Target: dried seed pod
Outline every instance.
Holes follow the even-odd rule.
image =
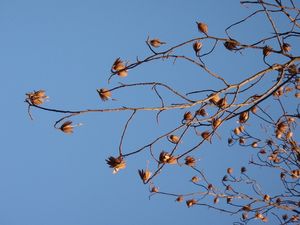
[[[262,149],[258,152],[261,154],[266,154],[266,150],[264,149]]]
[[[235,135],[239,135],[241,132],[239,128],[240,127],[236,127],[233,131]]]
[[[209,131],[205,131],[201,133],[202,138],[206,140],[210,141],[211,138],[210,133]]]
[[[174,143],[175,144],[179,143],[179,139],[180,139],[178,136],[174,135],[170,135],[168,138],[170,142]]]
[[[187,112],[185,112],[184,116],[184,120],[187,121],[191,121],[193,118],[193,114],[189,111]]]
[[[233,169],[231,168],[227,168],[227,172],[228,174],[232,174],[233,173]]]
[[[242,219],[244,220],[248,219],[248,214],[244,212],[242,215]]]
[[[265,58],[266,56],[270,55],[273,49],[269,46],[265,46],[263,49],[263,54]]]
[[[170,157],[169,153],[162,151],[159,156],[159,162],[162,163],[167,163],[167,162],[170,158]]]
[[[215,129],[221,124],[222,120],[219,118],[214,118],[212,121],[212,125],[213,129]]]
[[[233,197],[231,196],[227,196],[226,199],[227,204],[228,204],[232,203]]]
[[[193,44],[193,50],[194,50],[197,55],[198,53],[201,49],[202,47],[202,43],[198,41],[195,41]]]
[[[283,214],[285,215],[282,215],[282,218],[285,222],[288,218],[288,215],[287,214]]]
[[[265,202],[269,202],[270,200],[270,196],[266,194],[265,194],[263,198]]]
[[[297,179],[300,178],[300,169],[296,170],[292,170],[290,173],[290,174],[293,179]]]
[[[126,163],[122,156],[120,156],[116,158],[112,156],[110,156],[107,160],[106,158],[106,163],[108,164],[110,168],[113,168],[113,172],[114,174],[118,172],[121,168],[122,169],[126,168]]]
[[[278,98],[282,96],[284,93],[283,87],[281,87],[277,89],[273,94],[274,97],[278,97]]]
[[[226,175],[224,175],[222,179],[223,183],[224,182],[228,181],[228,176]]]
[[[286,138],[289,139],[291,139],[293,135],[293,132],[289,131],[286,133]]]
[[[213,189],[213,185],[212,184],[208,184],[207,188],[208,190],[212,190]]]
[[[258,107],[254,106],[251,108],[251,112],[255,114],[257,112],[257,108]]]
[[[205,109],[203,108],[200,109],[196,111],[196,115],[199,115],[205,117],[203,116],[208,116],[208,115]]]
[[[142,170],[138,170],[139,175],[143,182],[145,183],[151,176],[151,173],[147,168],[144,172],[143,168]]]
[[[218,101],[219,103],[220,98],[218,94],[212,94],[208,96],[211,97],[209,101],[214,104],[217,105]]]
[[[47,98],[50,98],[47,96],[46,95],[44,90],[39,90],[37,91],[26,93],[27,98],[25,99],[28,100],[31,104],[36,105],[40,105],[44,103]]]
[[[226,186],[226,191],[232,191],[234,189],[229,185]]]
[[[228,104],[227,105],[227,101],[225,97],[223,98],[222,98],[217,102],[217,106],[221,108],[225,108]]]
[[[104,88],[100,88],[102,89],[97,89],[97,91],[102,101],[105,101],[111,98],[111,93],[108,89]]]
[[[233,39],[231,39],[227,41],[224,43],[225,48],[231,51],[236,49],[237,47],[240,43]]]
[[[296,98],[300,98],[300,92],[296,92],[298,93],[294,93],[296,94],[294,95]]]
[[[193,176],[191,180],[193,183],[197,183],[199,180],[200,179],[196,176]]]
[[[119,71],[125,69],[125,65],[121,59],[119,58],[117,58],[113,64],[112,66],[112,70],[115,71]]]
[[[170,156],[168,160],[167,159],[166,163],[171,164],[177,164],[177,157],[173,156]]]
[[[201,32],[207,35],[208,31],[208,27],[207,24],[201,22],[197,22],[196,21],[199,32]]]
[[[283,43],[282,48],[284,52],[290,52],[291,50],[291,45],[287,43]]]
[[[255,218],[258,219],[263,219],[264,217],[261,213],[257,211],[255,214]]]
[[[243,212],[244,211],[248,211],[247,212],[252,210],[251,205],[246,205],[242,207]]]
[[[167,43],[165,42],[163,42],[158,39],[153,39],[149,41],[149,42],[151,46],[156,48],[161,46],[162,45]]]
[[[184,199],[185,198],[181,195],[179,195],[176,199],[177,202],[182,202]]]
[[[196,163],[196,159],[195,158],[191,156],[187,156],[185,159],[185,164],[188,166],[194,167]]]
[[[60,127],[60,130],[64,132],[65,133],[69,134],[73,133],[73,130],[74,126],[72,125],[72,121],[68,121],[64,122]]]
[[[191,200],[187,200],[186,203],[187,207],[189,207],[189,208],[196,204],[197,204],[197,200],[195,199],[189,199]]]
[[[233,143],[233,139],[232,138],[228,138],[228,142],[227,140],[228,145],[231,145]]]
[[[283,133],[287,131],[288,127],[288,126],[285,122],[281,122],[277,124],[276,129],[281,132]]]
[[[157,187],[153,186],[150,191],[150,192],[155,193],[159,192],[159,189]]]
[[[259,142],[255,141],[251,144],[251,147],[256,148],[258,147],[258,143]]]
[[[240,139],[239,137],[239,143],[240,145],[244,145],[245,143],[245,139],[241,137]]]
[[[276,198],[276,204],[280,205],[282,201],[281,198],[277,197],[279,198]]]
[[[249,112],[247,111],[245,111],[241,113],[239,117],[239,122],[241,123],[245,123],[249,118]]]

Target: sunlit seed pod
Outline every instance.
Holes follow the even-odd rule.
[[[150,192],[155,193],[159,192],[159,189],[158,188],[154,186],[154,187],[151,188]]]
[[[288,117],[288,118],[287,122],[290,123],[296,122],[294,121],[296,120],[292,117]]]
[[[212,122],[212,126],[215,130],[221,123],[223,121],[219,118],[215,119],[215,117]]]
[[[195,41],[193,44],[193,50],[194,50],[196,54],[200,51],[202,47],[202,43],[198,41]]]
[[[290,174],[293,179],[297,179],[300,178],[300,169],[296,170],[292,170],[290,173]]]
[[[176,199],[177,202],[182,202],[184,199],[185,198],[181,195],[179,195]]]
[[[244,132],[245,131],[245,127],[242,125],[237,128],[241,131],[239,132]]]
[[[245,173],[247,171],[246,167],[241,167],[241,171],[240,169],[241,173]]]
[[[202,138],[206,140],[210,141],[211,138],[210,133],[209,131],[205,131],[201,133]]]
[[[102,89],[97,89],[97,91],[102,101],[105,101],[111,98],[111,93],[108,89],[104,88],[100,88]]]
[[[214,104],[217,105],[218,101],[219,103],[220,98],[218,94],[212,94],[208,96],[211,97],[209,101]]]
[[[242,112],[239,116],[239,122],[241,123],[245,123],[249,118],[249,112],[247,111]]]
[[[273,94],[274,97],[278,97],[278,98],[282,96],[284,94],[283,87],[279,87],[281,88],[278,88],[278,90],[276,90]]]
[[[106,158],[106,163],[108,164],[110,168],[113,168],[113,172],[114,174],[118,172],[119,170],[127,168],[126,167],[126,163],[122,156],[116,157],[116,158],[112,156],[110,156],[107,160]]]
[[[159,156],[159,159],[160,163],[168,163],[166,162],[170,159],[171,155],[170,157],[169,153],[162,151]]]
[[[35,92],[34,91],[34,95],[39,98],[45,98],[46,97],[45,90],[40,90]]]
[[[267,194],[265,194],[263,198],[265,202],[269,202],[270,200],[270,196]]]
[[[256,148],[258,147],[258,141],[257,143],[256,141],[252,143],[251,146],[251,147]]]
[[[196,21],[199,32],[201,32],[207,35],[208,31],[208,27],[207,24],[201,22],[197,22]]]
[[[233,168],[227,168],[227,172],[228,174],[232,174],[233,172]]]
[[[285,215],[282,215],[282,218],[285,222],[288,218],[288,215],[287,214],[283,214]]]
[[[281,139],[283,134],[281,131],[278,130],[275,132],[276,136],[277,139]]]
[[[219,202],[219,198],[220,197],[216,196],[213,201],[215,205],[216,204]]]
[[[245,143],[245,139],[241,137],[240,139],[239,137],[239,143],[240,145],[244,145]]]
[[[169,141],[175,144],[179,143],[179,139],[180,139],[178,136],[174,135],[170,135],[168,139],[169,139]]]
[[[113,64],[112,69],[112,70],[117,71],[125,69],[125,65],[121,59],[119,58],[117,58]]]
[[[125,77],[128,76],[128,71],[126,70],[122,70],[117,73],[117,75],[121,77]]]
[[[205,109],[203,108],[202,108],[198,110],[197,109],[196,114],[204,117],[204,116],[208,116],[208,115]]]
[[[186,203],[187,207],[191,207],[196,204],[197,204],[197,200],[195,199],[189,199],[191,200],[187,200]]]
[[[282,48],[284,52],[290,52],[291,50],[291,45],[287,43],[283,43]]]
[[[161,46],[162,45],[167,43],[165,42],[163,42],[158,39],[151,39],[153,40],[149,40],[151,41],[149,42],[151,46],[156,48]]]
[[[177,157],[173,156],[171,156],[167,159],[166,163],[171,164],[177,164]]]
[[[221,108],[223,108],[227,107],[228,103],[227,105],[227,101],[225,97],[223,98],[222,98],[217,102],[217,106]]]
[[[285,122],[281,122],[277,124],[276,129],[281,132],[286,132],[288,128],[288,126]]]
[[[151,173],[147,168],[144,172],[144,170],[138,170],[139,175],[143,182],[145,182],[151,177]]]
[[[248,213],[244,213],[246,212],[242,213],[242,219],[244,220],[248,219]]]
[[[263,214],[259,213],[261,212],[257,212],[256,211],[255,216],[256,219],[260,219],[264,218]]]
[[[284,89],[284,93],[288,94],[289,93],[293,91],[293,88],[291,87],[285,87]]]
[[[60,130],[67,134],[69,134],[73,133],[73,130],[72,121],[67,121],[65,122],[61,125]]]
[[[286,138],[288,139],[292,138],[293,134],[293,132],[289,131],[286,133]]]
[[[200,179],[196,176],[193,176],[191,180],[193,183],[197,183],[199,180]]]
[[[300,98],[300,92],[296,92],[298,93],[295,93],[295,97],[298,98]]]
[[[233,131],[235,135],[239,135],[241,133],[239,127],[236,127]]]
[[[246,205],[242,207],[243,212],[244,211],[248,211],[247,212],[252,210],[251,205]]]
[[[269,46],[265,46],[263,49],[263,54],[265,57],[271,54],[271,53],[273,49]]]
[[[295,88],[295,89],[300,90],[300,85],[296,85]]]
[[[292,222],[296,222],[299,221],[300,218],[299,215],[293,215],[292,217],[291,215],[291,220]]]
[[[183,117],[185,121],[191,121],[193,118],[193,114],[189,111],[187,112],[185,112],[184,117]]]
[[[208,184],[207,188],[209,189],[207,190],[212,190],[213,189],[213,185],[212,184]]]
[[[255,114],[257,111],[257,107],[255,106],[251,108],[251,112]]]
[[[196,163],[196,159],[190,156],[187,156],[185,159],[185,164],[188,166],[194,167]]]
[[[268,222],[268,217],[264,216],[261,220],[263,222]]]

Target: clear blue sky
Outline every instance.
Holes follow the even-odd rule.
[[[65,0],[0,0],[0,67],[2,104],[1,108],[0,183],[0,225],[96,225],[103,224],[118,225],[187,224],[230,224],[235,218],[200,207],[188,208],[183,204],[175,203],[173,199],[162,196],[154,196],[149,202],[148,195],[148,187],[143,185],[137,174],[137,168],[145,167],[147,161],[142,156],[128,161],[128,168],[113,176],[104,159],[111,155],[117,155],[120,133],[129,113],[93,114],[75,118],[76,123],[80,122],[84,124],[70,136],[56,130],[52,126],[60,115],[33,110],[33,121],[28,117],[26,104],[24,103],[25,93],[34,90],[45,89],[50,98],[45,106],[69,109],[99,108],[125,104],[127,97],[130,102],[150,101],[156,97],[138,94],[132,96],[120,91],[116,97],[121,103],[101,102],[96,92],[97,88],[115,86],[117,82],[160,81],[169,82],[183,92],[205,87],[211,83],[204,73],[186,63],[156,63],[142,66],[134,71],[124,80],[114,79],[110,85],[106,83],[112,62],[118,57],[131,61],[137,56],[146,56],[149,52],[144,42],[149,35],[173,44],[202,35],[196,29],[195,21],[205,21],[209,26],[210,33],[225,37],[224,28],[246,15],[250,11],[239,5],[239,1],[225,1],[211,0],[203,1],[157,0],[149,1],[131,0],[127,1]],[[229,165],[237,169],[250,159],[243,153],[207,144],[202,154],[197,155],[201,158],[201,169],[212,171],[212,180],[221,178]],[[155,116],[150,115],[149,120],[141,114],[133,125],[130,137],[124,145],[129,149],[140,146],[150,139]],[[247,72],[246,64],[238,64],[235,68],[226,66],[231,53],[224,53],[206,59],[217,64],[216,72],[224,72],[229,80],[235,80],[239,75],[233,72],[237,69]],[[182,189],[190,183],[177,183],[177,178],[170,175],[169,181],[160,185],[161,190],[176,186]],[[242,28],[243,33],[236,33],[237,37],[247,40],[254,35],[252,31]],[[256,32],[264,29],[263,23],[257,22]],[[167,170],[167,176],[173,171]],[[224,135],[223,143],[227,141]]]

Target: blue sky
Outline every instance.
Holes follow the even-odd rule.
[[[97,88],[116,86],[120,81],[128,83],[159,80],[170,84],[184,92],[218,84],[214,84],[202,71],[184,62],[179,62],[174,65],[170,62],[156,62],[151,65],[143,65],[130,73],[123,81],[115,77],[108,86],[107,81],[113,61],[118,57],[131,61],[137,56],[143,57],[150,53],[145,44],[147,36],[159,38],[171,44],[200,36],[194,21],[203,21],[209,25],[209,31],[216,36],[225,36],[224,28],[246,15],[250,11],[239,5],[239,1],[192,1],[168,0],[139,1],[53,0],[0,0],[0,63],[2,107],[1,114],[0,181],[0,225],[78,225],[121,224],[126,225],[171,224],[175,225],[200,223],[207,224],[230,224],[235,218],[200,207],[188,208],[183,204],[175,203],[173,199],[163,196],[155,196],[148,200],[148,187],[143,185],[137,174],[137,169],[147,165],[144,155],[129,160],[127,169],[114,176],[104,162],[108,156],[117,154],[120,135],[129,113],[91,114],[75,118],[75,122],[85,124],[70,135],[66,135],[54,129],[53,124],[61,115],[32,110],[33,121],[28,117],[26,105],[23,101],[27,92],[44,88],[51,99],[44,105],[55,108],[76,109],[110,107],[124,104],[128,101],[132,104],[151,104],[158,101],[151,94],[120,91],[115,97],[119,100],[115,102],[101,102],[96,92]],[[232,150],[220,144],[226,142],[225,135],[222,140],[215,140],[221,147],[205,145],[202,153],[198,155],[201,160],[201,168],[211,172],[212,180],[220,179],[229,165],[237,169],[249,159],[243,152]],[[156,133],[155,116],[149,114],[138,114],[126,140],[125,149],[133,149],[152,139]],[[241,79],[250,69],[246,61],[234,66],[227,66],[233,54],[225,51],[207,58],[207,63],[216,63],[216,71],[224,73],[229,80]],[[190,184],[186,182],[180,183],[172,172],[177,170],[168,169],[162,178],[160,188],[183,189]],[[264,29],[263,22],[256,22],[255,32],[241,27],[242,32],[232,31],[237,37],[247,40]],[[166,114],[160,129],[174,125],[172,121],[178,119],[178,115],[173,117]],[[178,175],[187,180],[192,174],[187,175],[179,170]],[[250,62],[257,63],[258,59],[253,56]],[[229,132],[229,126],[221,132]],[[262,64],[257,64],[257,69],[262,68]]]

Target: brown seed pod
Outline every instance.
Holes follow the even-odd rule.
[[[223,121],[219,118],[216,119],[215,117],[212,121],[212,125],[213,129],[216,129],[221,123]]]
[[[222,98],[217,102],[217,106],[221,108],[225,108],[228,104],[227,105],[227,101],[225,97],[223,98]]]
[[[246,167],[241,167],[241,171],[240,169],[241,173],[245,173],[247,171]]]
[[[193,44],[193,50],[194,50],[197,55],[198,53],[201,49],[202,47],[202,43],[198,41],[195,41]]]
[[[110,168],[113,168],[113,172],[114,174],[118,172],[121,168],[122,169],[126,168],[126,163],[122,156],[120,156],[116,158],[112,156],[110,156],[107,160],[106,158],[106,163],[108,164]]]
[[[231,51],[236,49],[237,47],[240,43],[233,39],[231,39],[227,41],[224,43],[225,48]]]
[[[155,193],[159,192],[159,189],[157,187],[153,186],[150,191],[150,192]]]
[[[122,70],[117,73],[117,75],[121,77],[125,77],[128,76],[128,71],[126,70]]]
[[[263,54],[265,58],[266,56],[270,55],[273,49],[269,46],[265,46],[263,49]]]
[[[256,212],[255,217],[257,219],[263,219],[264,217],[260,212]]]
[[[296,65],[294,64],[290,65],[288,68],[288,72],[292,75],[294,75],[298,73],[298,70]]]
[[[247,212],[252,210],[251,205],[246,205],[242,207],[243,212],[244,211],[248,211]]]
[[[111,93],[108,89],[104,88],[100,88],[102,89],[97,89],[97,91],[102,101],[105,101],[111,98]]]
[[[208,184],[207,188],[208,190],[212,190],[213,189],[213,185],[212,184]]]
[[[187,207],[189,207],[189,208],[196,204],[197,204],[197,200],[195,199],[189,199],[191,200],[187,200],[186,203]]]
[[[193,114],[189,111],[187,112],[185,112],[183,119],[186,121],[191,121],[193,118]]]
[[[156,48],[161,46],[162,45],[167,43],[165,42],[163,42],[158,39],[153,39],[149,41],[149,42],[151,46]]]
[[[179,137],[175,135],[170,135],[168,138],[170,142],[174,143],[175,144],[179,143]]]
[[[139,175],[143,182],[145,183],[151,176],[151,173],[147,168],[144,172],[143,168],[142,170],[138,170]]]
[[[207,24],[201,22],[197,22],[196,21],[199,32],[201,32],[207,35],[208,31],[208,27]]]
[[[217,105],[218,101],[219,103],[220,98],[218,94],[212,94],[208,96],[211,97],[209,101],[214,104]]]
[[[241,137],[239,139],[239,143],[240,145],[244,145],[245,143],[245,139]]]
[[[176,199],[177,202],[182,202],[184,199],[185,198],[181,195],[179,195]]]
[[[283,133],[287,131],[288,127],[288,126],[284,121],[279,123],[278,123],[276,127],[277,131],[279,131]]]
[[[241,113],[239,117],[239,122],[241,123],[245,123],[249,118],[249,112],[247,111],[245,111]]]
[[[219,202],[219,198],[220,197],[216,196],[213,201],[215,205],[216,204]]]
[[[251,112],[255,114],[257,112],[257,108],[258,107],[254,106],[251,108]]]
[[[113,64],[112,66],[112,70],[115,71],[119,71],[125,69],[125,65],[121,59],[119,58],[117,58]]]
[[[244,220],[248,219],[248,215],[245,211],[242,215],[242,219]]]
[[[229,196],[227,196],[226,199],[227,204],[228,204],[232,203],[233,197]]]
[[[291,50],[291,45],[287,43],[283,43],[282,48],[284,52],[290,52]]]
[[[257,148],[258,146],[258,142],[256,141],[254,141],[251,145],[252,148]]]
[[[266,194],[265,194],[263,198],[265,202],[269,202],[270,200],[270,196]]]
[[[211,137],[211,136],[209,131],[205,131],[201,133],[202,138],[206,140],[210,141]]]
[[[185,159],[185,164],[188,166],[194,167],[196,163],[196,159],[195,158],[191,156],[187,156]]]
[[[199,115],[205,117],[203,116],[208,116],[208,115],[205,109],[203,108],[200,109],[196,111],[196,115]]]
[[[61,125],[60,130],[64,132],[65,133],[69,134],[73,133],[73,130],[72,121],[67,121],[65,122]]]
[[[228,174],[232,174],[233,173],[233,169],[231,168],[227,168],[227,172]]]
[[[191,180],[193,183],[197,183],[199,180],[200,179],[196,176],[193,176]]]

